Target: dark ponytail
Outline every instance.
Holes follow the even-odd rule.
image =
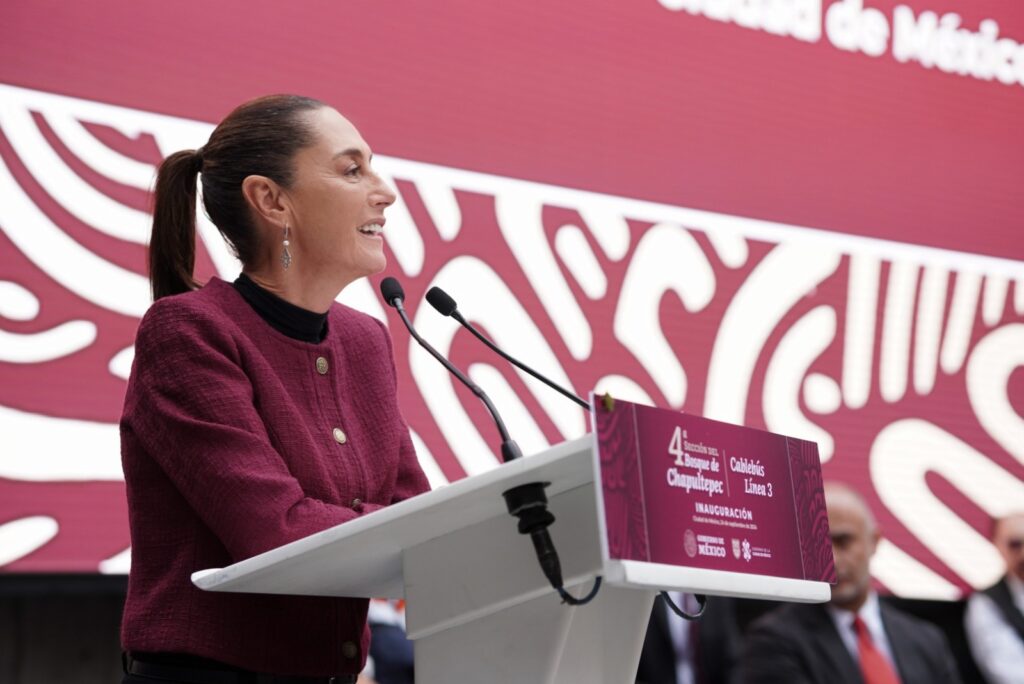
[[[150,279],[154,300],[170,295],[185,292],[197,288],[193,275],[195,259],[196,217],[196,194],[197,176],[203,163],[201,155],[192,151],[181,151],[168,156],[159,167],[155,188],[152,231],[148,255]]]
[[[247,203],[242,192],[242,182],[250,175],[266,176],[287,189],[293,181],[293,160],[296,152],[314,143],[316,135],[302,115],[327,105],[315,99],[292,95],[273,95],[255,99],[238,107],[218,125],[201,151],[181,151],[168,156],[159,168],[155,189],[153,225],[149,254],[149,271],[154,300],[200,287],[194,278],[195,242],[196,178],[199,173],[206,213],[244,265],[251,266],[259,253],[258,238]]]

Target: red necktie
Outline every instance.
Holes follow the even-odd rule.
[[[861,618],[856,616],[853,625],[857,637],[860,665],[865,684],[900,684],[900,679],[887,659],[876,647],[867,627]]]

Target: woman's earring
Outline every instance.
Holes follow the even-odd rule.
[[[283,251],[281,255],[281,262],[284,269],[288,269],[292,260],[292,257],[289,250],[290,241],[289,238],[290,232],[287,223],[284,228]]]

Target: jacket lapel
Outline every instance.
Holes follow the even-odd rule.
[[[829,680],[841,684],[864,684],[860,671],[859,663],[854,659],[845,645],[832,619],[824,605],[814,605],[808,612],[810,637],[816,645],[823,661],[830,672],[835,678]]]
[[[915,645],[906,632],[899,627],[898,621],[893,618],[893,609],[880,600],[879,605],[882,622],[894,659],[894,664],[901,681],[907,681],[915,673],[921,669],[915,666],[916,656]]]

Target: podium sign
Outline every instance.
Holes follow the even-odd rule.
[[[596,465],[601,485],[596,488],[603,559],[626,560],[833,583],[836,579],[816,443],[682,413],[620,401],[603,401],[592,396]]]

